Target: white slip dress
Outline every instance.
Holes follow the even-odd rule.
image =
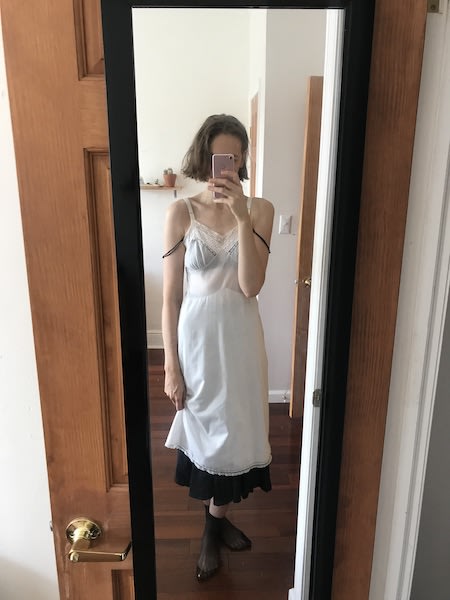
[[[237,226],[223,236],[196,220],[190,200],[185,199],[190,215],[190,226],[185,236],[185,291],[178,322],[178,349],[179,359],[186,386],[186,399],[184,408],[176,413],[165,444],[169,448],[181,450],[198,469],[214,475],[237,476],[256,468],[265,468],[271,463],[271,451],[268,438],[269,420],[267,362],[263,331],[256,297],[247,298],[240,288],[238,281],[238,234]]]

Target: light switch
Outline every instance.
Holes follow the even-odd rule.
[[[291,223],[292,217],[289,215],[280,215],[279,222],[279,228],[278,233],[281,234],[290,234],[291,230]]]

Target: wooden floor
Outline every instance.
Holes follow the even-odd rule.
[[[158,600],[286,600],[293,581],[301,431],[301,421],[288,418],[288,404],[270,404],[270,436],[273,458],[271,468],[272,492],[266,493],[258,489],[246,499],[230,508],[227,516],[253,540],[252,550],[240,552],[222,551],[222,565],[219,573],[207,582],[198,583],[194,575],[204,520],[204,511],[202,502],[189,498],[187,489],[176,485],[173,480],[177,453],[163,446],[174,412],[173,405],[163,394],[163,371],[152,358],[149,365],[153,478],[155,513]]]

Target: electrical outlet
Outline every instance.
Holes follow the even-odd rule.
[[[289,215],[280,215],[279,222],[279,228],[278,233],[281,234],[290,234],[291,230],[291,223],[292,217]]]

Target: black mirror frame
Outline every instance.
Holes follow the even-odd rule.
[[[327,318],[325,340],[319,450],[316,485],[309,599],[320,600],[331,597],[331,591],[344,417],[361,187],[375,0],[337,0],[259,1],[255,2],[200,0],[196,2],[158,2],[133,0],[101,0],[108,112],[113,205],[118,276],[124,394],[133,553],[135,600],[157,600],[155,557],[151,455],[149,430],[150,416],[148,396],[146,326],[139,177],[132,23],[132,7],[165,8],[271,8],[345,9],[345,23],[340,114],[339,126]]]

